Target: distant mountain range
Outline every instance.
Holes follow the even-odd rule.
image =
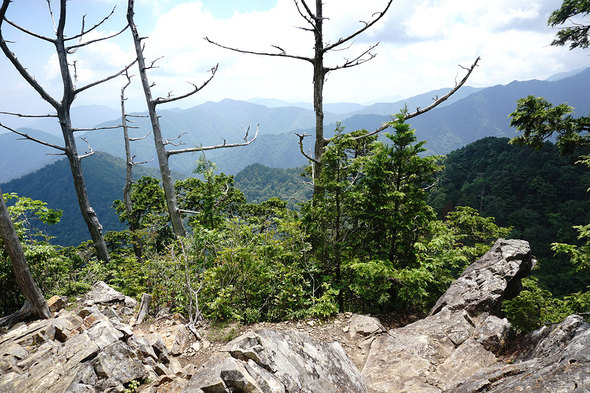
[[[309,104],[291,104],[276,100],[255,99],[256,103],[226,99],[219,102],[208,102],[189,109],[173,109],[160,111],[164,136],[174,143],[184,143],[183,147],[238,142],[243,140],[245,128],[252,135],[259,123],[259,139],[247,147],[206,152],[208,158],[215,161],[219,170],[234,175],[250,164],[259,163],[270,167],[287,168],[304,165],[306,161],[300,153],[294,131],[312,133],[314,125],[314,114]],[[485,88],[464,87],[438,108],[413,119],[409,122],[417,131],[418,140],[427,140],[426,148],[430,154],[444,154],[486,136],[512,137],[515,131],[509,127],[509,114],[516,108],[516,100],[531,95],[542,96],[555,104],[566,102],[576,108],[579,113],[586,114],[590,106],[590,68],[569,73],[557,74],[545,81],[532,80]],[[435,99],[446,93],[450,89],[439,89],[397,102],[366,105],[351,103],[327,104],[325,110],[325,133],[330,136],[339,121],[350,131],[360,129],[372,130],[390,120],[391,116],[406,106],[411,111],[428,105]],[[0,134],[0,183],[21,176],[53,161],[55,157],[46,155],[52,151],[28,141],[17,141],[18,136],[11,134]],[[119,129],[90,132],[86,136],[94,151],[103,151],[118,157],[124,157],[122,134]],[[99,125],[115,125],[120,123],[117,111],[106,107],[92,106],[76,108],[74,119],[76,127],[90,127],[99,119],[112,119]],[[152,136],[133,143],[132,148],[137,160],[151,160],[151,167],[156,165]],[[186,176],[190,175],[198,158],[197,154],[171,156],[170,163],[172,169]],[[135,118],[135,136],[146,134],[150,128],[148,118]],[[312,138],[306,138],[305,149],[311,151]],[[57,141],[53,136],[36,132],[38,136]],[[81,140],[79,149],[83,151],[87,147]],[[44,127],[46,119],[35,124]],[[56,130],[43,130],[54,135]]]
[[[28,197],[46,202],[49,208],[63,210],[62,220],[57,224],[43,227],[48,234],[55,237],[55,243],[65,246],[73,246],[90,239],[86,226],[80,213],[69,165],[66,159],[62,158],[38,170],[1,185],[2,193],[15,192],[19,195]],[[123,189],[125,182],[126,169],[124,160],[102,152],[98,152],[87,158],[83,159],[82,164],[89,197],[92,206],[96,212],[105,231],[124,229],[124,225],[120,222],[116,213],[112,206],[114,200],[123,198]],[[137,166],[134,170],[134,177],[149,176],[158,177],[159,173],[156,169]]]

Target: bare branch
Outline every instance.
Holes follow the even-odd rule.
[[[206,41],[221,48],[229,50],[240,53],[247,54],[267,56],[276,57],[283,57],[297,59],[307,61],[313,64],[314,60],[313,58],[303,57],[305,56],[290,55],[283,52],[276,53],[266,52],[261,52],[245,50],[233,47],[228,47],[213,41],[207,37],[204,37]]]
[[[325,69],[327,72],[340,69],[351,68],[365,63],[371,60],[377,55],[370,52],[380,44],[378,43],[372,45],[355,58],[349,60],[345,58],[345,62],[343,64],[333,67],[326,67]],[[368,55],[368,57],[364,56]]]
[[[133,138],[129,138],[129,141],[136,141],[145,139],[145,138],[151,134],[151,132],[149,132],[144,135],[140,137]]]
[[[49,42],[54,43],[55,41],[54,39],[35,33],[17,24],[6,18],[3,19],[9,24],[22,32],[23,32],[33,37]]]
[[[46,1],[48,8],[50,16],[51,19],[53,24],[54,30],[55,33],[57,30],[57,28],[55,20],[52,9],[51,5],[51,1],[50,0],[46,0]]]
[[[50,117],[57,118],[57,115],[55,114],[39,115],[30,115],[18,113],[9,112],[1,111],[0,110],[0,114],[7,115],[15,116],[23,118],[46,118]]]
[[[160,56],[152,61],[150,65],[145,68],[146,70],[155,68],[159,68],[155,66],[155,63],[163,58],[164,58],[164,56]],[[143,47],[142,52],[144,49]]]
[[[66,47],[66,51],[70,54],[75,52],[78,48],[82,47],[98,42],[110,39],[115,37],[123,33],[128,27],[128,25],[118,32],[111,35],[84,42],[79,41],[81,42],[79,44]]]
[[[183,149],[167,151],[166,153],[168,157],[177,154],[203,151],[219,149],[224,148],[230,148],[242,146],[246,146],[252,143],[257,138],[259,131],[259,125],[257,125],[255,136],[249,140],[246,139],[245,142],[239,143],[228,144],[224,139],[224,144],[210,146],[200,147],[194,147]]]
[[[81,33],[79,34],[65,39],[65,41],[80,39],[85,35],[101,26],[103,24],[114,14],[116,8],[116,4],[107,16],[106,16],[99,22],[89,29],[85,31],[84,28],[84,19],[85,15],[84,14],[83,21],[81,31]],[[127,27],[127,26],[123,29],[124,31]],[[117,35],[119,34],[121,33],[117,33]]]
[[[294,2],[298,12],[303,19],[312,26],[313,29],[309,29],[303,28],[302,29],[310,31],[314,31],[316,29],[316,25],[314,21],[315,20],[315,16],[311,11],[305,2],[306,1],[302,1],[302,3],[307,13],[307,15],[304,14],[301,9],[297,0],[294,0]]]
[[[362,33],[368,29],[381,19],[385,14],[391,5],[394,0],[389,0],[386,6],[383,11],[372,14],[378,16],[370,22],[361,22],[365,25],[360,29],[346,37],[340,38],[333,44],[328,45],[323,48],[324,53],[329,51],[351,40]]]
[[[459,66],[467,71],[462,80],[454,85],[456,86],[443,96],[437,99],[430,105],[423,109],[419,109],[412,113],[408,114],[403,118],[406,120],[415,117],[428,111],[434,108],[440,104],[445,101],[464,85],[477,65],[480,60],[479,56],[469,68],[464,67],[459,65]]]
[[[94,152],[90,144],[87,140],[86,138],[82,137],[80,139],[87,143],[88,149],[88,150],[84,155],[80,155],[79,158],[80,160],[88,157],[94,154]]]
[[[306,133],[301,134],[295,133],[299,138],[299,142],[300,150],[303,156],[307,158],[309,160],[317,164],[321,163],[320,162],[306,153],[305,152],[303,146],[303,141],[305,137],[310,136],[312,135],[310,134],[304,134]]]
[[[115,74],[109,76],[97,81],[91,83],[78,89],[74,90],[74,95],[76,95],[90,88],[100,84],[103,83],[107,82],[119,76],[128,71],[129,68],[134,65],[137,60],[136,59],[124,68]]]
[[[185,214],[193,214],[198,215],[203,213],[201,212],[190,210],[182,209],[178,209],[179,212]]]
[[[154,105],[168,103],[182,99],[190,96],[198,92],[208,84],[213,78],[218,69],[218,63],[210,70],[211,75],[200,87],[190,82],[187,82],[193,86],[193,90],[185,94],[180,96],[174,97],[169,94],[168,98],[164,98],[160,97],[154,100],[153,101]]]
[[[117,125],[115,126],[108,126],[89,128],[71,128],[72,131],[77,132],[95,131],[102,130],[117,129],[123,127],[122,125]]]
[[[133,166],[146,164],[152,162],[153,162],[153,158],[150,160],[146,160],[137,162],[133,161],[131,161],[131,165],[135,165]],[[136,156],[132,157],[135,158],[135,157]]]
[[[464,85],[477,65],[480,60],[479,56],[472,65],[468,68],[460,66],[460,67],[468,71],[460,82],[456,83],[454,88],[450,90],[447,94],[439,98],[437,97],[434,102],[425,108],[418,108],[415,112],[404,115],[403,119],[406,120],[417,116],[429,111],[433,109],[445,101]],[[386,123],[374,131],[354,138],[352,139],[357,140],[377,134],[388,128],[390,124]]]
[[[28,140],[30,140],[43,145],[59,150],[65,152],[67,148],[60,146],[50,143],[44,141],[33,137],[25,133],[19,131],[0,123],[0,127],[17,134]]]
[[[181,141],[181,142],[174,143],[173,141],[179,140],[181,137],[187,134],[187,132],[181,132],[177,137],[168,139],[169,138],[164,138],[163,145],[166,146],[166,145],[179,146],[184,145],[185,143]]]

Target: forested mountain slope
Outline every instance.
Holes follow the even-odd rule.
[[[89,235],[79,210],[69,165],[66,159],[61,159],[34,172],[1,185],[3,193],[16,193],[20,196],[24,196],[43,201],[47,203],[49,208],[63,210],[62,220],[57,224],[45,227],[47,233],[55,238],[52,242],[65,246],[73,246],[89,239]],[[125,163],[122,159],[111,156],[105,153],[98,152],[82,161],[85,178],[90,201],[100,220],[105,232],[124,229],[112,207],[113,201],[117,199],[122,199],[125,180]],[[134,171],[134,177],[149,176],[158,177],[158,172],[154,169],[135,166]]]
[[[59,156],[53,155],[59,151],[31,141],[26,141],[19,135],[12,133],[4,133],[0,135],[0,182],[5,182],[22,176],[59,159]],[[30,135],[33,137],[44,140],[50,143],[59,144],[59,137],[40,131],[31,129],[21,129],[21,131]]]
[[[590,169],[582,165],[575,165],[570,158],[560,155],[556,146],[548,141],[539,151],[525,146],[508,145],[508,138],[487,137],[450,153],[443,162],[445,167],[437,184],[430,192],[429,201],[440,216],[457,206],[468,206],[478,209],[482,216],[495,217],[497,225],[514,227],[512,237],[527,240],[541,262],[537,272],[549,287],[558,294],[584,285],[580,277],[560,274],[569,268],[564,261],[554,257],[550,248],[551,242],[575,243],[578,236],[572,225],[586,225],[590,220],[590,198],[587,190],[590,186]]]

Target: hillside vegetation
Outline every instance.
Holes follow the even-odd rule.
[[[49,246],[42,237],[29,237],[34,233],[36,205],[13,205],[15,219],[19,222],[33,272],[46,293],[75,294],[100,278],[131,296],[153,293],[155,309],[166,307],[185,313],[194,313],[218,320],[236,320],[246,323],[307,317],[325,317],[340,311],[386,313],[391,311],[424,312],[462,270],[484,252],[497,237],[522,237],[531,241],[541,262],[536,274],[543,291],[564,297],[586,288],[588,277],[583,274],[572,275],[573,269],[567,258],[554,258],[549,248],[549,241],[576,242],[576,234],[571,226],[583,224],[590,209],[586,191],[590,184],[590,171],[559,155],[555,146],[548,142],[540,150],[508,144],[505,138],[485,138],[441,158],[421,156],[425,145],[417,141],[413,130],[402,122],[392,122],[387,144],[370,137],[359,142],[340,133],[327,150],[322,181],[325,193],[321,203],[309,201],[309,180],[301,175],[304,169],[275,169],[253,164],[234,177],[214,172],[213,166],[202,160],[196,177],[178,181],[176,187],[181,208],[199,213],[185,216],[193,232],[188,239],[173,240],[163,202],[163,192],[155,178],[143,177],[134,184],[132,196],[136,211],[129,217],[118,203],[118,217],[111,205],[121,192],[124,173],[122,160],[100,153],[84,162],[91,193],[102,217],[110,217],[107,239],[113,260],[108,266],[93,259],[89,244],[68,248]],[[69,180],[65,163],[56,162],[42,170],[2,186],[3,190],[46,201],[50,208],[66,207],[61,223],[40,227],[59,236],[53,243],[75,246],[87,236],[71,201],[65,200]],[[11,294],[2,306],[3,314],[18,308],[20,296],[6,269],[0,279]],[[588,305],[577,298],[577,303],[558,303],[562,310],[585,310]],[[136,241],[120,220],[139,225]],[[143,256],[138,260],[131,246],[141,238]],[[197,289],[198,309],[191,291]],[[295,203],[302,209],[299,214],[291,209]],[[149,169],[137,172],[137,176],[149,174]],[[426,193],[423,184],[434,184]]]

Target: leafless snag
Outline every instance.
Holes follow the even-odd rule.
[[[256,137],[241,143],[229,144],[225,142],[221,145],[202,147],[195,147],[166,151],[166,145],[176,145],[169,140],[163,138],[157,109],[158,105],[177,101],[192,96],[210,83],[218,68],[218,64],[210,69],[211,76],[200,85],[191,83],[192,89],[186,93],[176,96],[171,93],[166,97],[153,98],[151,89],[154,85],[148,81],[147,70],[153,68],[157,59],[152,62],[150,66],[146,66],[146,61],[144,55],[144,46],[141,41],[146,38],[140,36],[134,20],[134,0],[128,0],[127,19],[133,38],[140,77],[148,109],[161,176],[166,200],[167,208],[175,235],[179,237],[186,237],[186,231],[183,225],[181,214],[177,201],[169,167],[169,156],[176,154],[187,153],[215,149],[243,146],[250,144]]]
[[[79,88],[75,87],[76,69],[72,75],[70,62],[68,56],[75,49],[116,36],[126,29],[108,37],[83,42],[83,37],[101,25],[113,14],[114,10],[101,21],[88,30],[84,28],[84,20],[81,33],[75,36],[66,38],[65,31],[67,12],[67,0],[59,0],[60,11],[57,23],[54,18],[51,1],[47,0],[50,16],[54,24],[55,37],[51,38],[38,34],[11,21],[7,17],[7,13],[11,0],[3,0],[0,9],[0,48],[6,57],[23,78],[39,95],[44,100],[54,108],[61,127],[64,143],[64,147],[54,145],[43,142],[24,134],[19,134],[25,138],[60,150],[68,158],[81,213],[86,223],[99,259],[105,261],[109,261],[109,254],[104,239],[101,225],[89,201],[81,164],[81,159],[89,154],[79,155],[74,134],[76,130],[71,123],[71,106],[78,94],[90,88],[114,79],[124,73],[133,63],[129,64],[120,71],[97,81],[88,84]],[[9,41],[5,39],[4,34],[6,28],[4,22],[18,30],[37,39],[51,43],[55,47],[61,74],[61,81],[63,85],[63,96],[59,99],[53,97],[34,77],[11,50],[8,45]],[[65,45],[71,40],[77,40],[81,43],[70,46]]]
[[[324,43],[323,24],[324,20],[322,0],[315,0],[315,11],[312,10],[305,0],[294,0],[296,10],[306,23],[308,27],[299,28],[305,31],[312,32],[314,36],[314,56],[295,55],[288,53],[278,45],[271,45],[279,52],[265,52],[242,49],[221,44],[205,37],[208,42],[222,48],[240,53],[267,56],[290,58],[309,62],[313,67],[314,110],[315,114],[315,131],[314,164],[314,178],[318,177],[321,171],[321,157],[329,140],[324,137],[323,89],[327,74],[331,71],[354,67],[370,61],[376,56],[371,51],[376,47],[376,43],[360,53],[360,54],[349,59],[345,58],[343,63],[332,66],[324,66],[324,57],[328,52],[341,50],[355,38],[374,25],[383,17],[390,7],[393,0],[388,0],[383,10],[375,13],[370,21],[362,21],[363,26],[345,37],[341,37],[334,43]],[[314,189],[314,195],[319,195],[319,188]],[[300,147],[303,139],[300,135]],[[309,158],[301,148],[303,155]]]
[[[133,210],[133,203],[131,197],[131,191],[133,183],[133,167],[146,162],[134,162],[135,157],[131,152],[130,141],[144,139],[149,133],[143,137],[137,138],[129,138],[129,132],[128,117],[133,116],[126,113],[125,103],[126,101],[125,92],[131,83],[131,77],[126,70],[125,75],[127,80],[125,84],[121,89],[120,97],[121,117],[126,157],[126,176],[125,185],[123,191],[123,203],[128,216],[131,217]],[[138,223],[133,220],[129,220],[129,229],[132,235],[132,240],[134,253],[139,262],[143,262],[143,243],[141,237],[137,232],[140,228]],[[143,305],[143,296],[142,303]]]
[[[463,78],[459,82],[455,82],[455,86],[446,94],[441,97],[437,96],[433,103],[428,106],[424,108],[417,108],[415,112],[404,114],[404,120],[407,120],[427,112],[433,109],[445,101],[464,85],[467,81],[474,69],[477,67],[481,57],[477,57],[477,58],[471,66],[467,68],[459,65],[459,67],[467,71]],[[389,124],[386,123],[372,132],[354,138],[352,139],[357,140],[377,134],[389,128]]]

